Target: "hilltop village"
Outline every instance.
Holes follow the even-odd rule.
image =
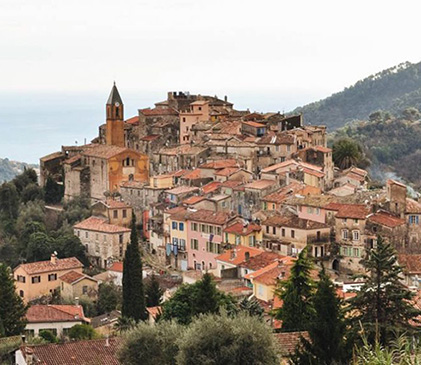
[[[85,248],[90,265],[100,271],[98,275],[87,276],[80,261],[75,258],[58,259],[54,253],[50,260],[23,264],[14,269],[17,291],[26,303],[55,291],[56,286],[70,301],[85,295],[95,297],[100,283],[110,281],[118,286],[122,286],[123,260],[130,238],[130,225],[133,212],[140,229],[140,239],[145,278],[156,273],[164,291],[163,300],[170,298],[182,283],[196,283],[206,273],[212,274],[219,290],[238,299],[255,297],[263,311],[266,322],[275,330],[280,328],[279,320],[273,320],[272,311],[282,306],[282,301],[274,293],[279,282],[287,279],[299,253],[305,248],[317,267],[324,267],[336,286],[338,295],[345,300],[352,296],[349,292],[362,284],[353,275],[364,272],[362,261],[377,244],[378,235],[392,244],[398,253],[398,263],[404,267],[403,283],[414,292],[418,292],[421,267],[420,236],[421,203],[408,197],[406,185],[389,179],[383,187],[372,187],[368,172],[355,166],[342,170],[334,165],[331,148],[327,147],[327,127],[306,124],[301,115],[286,116],[278,112],[260,113],[236,109],[228,97],[194,95],[187,92],[168,92],[167,98],[151,107],[139,109],[136,116],[126,116],[122,97],[114,83],[106,105],[106,121],[99,128],[97,137],[88,144],[79,146],[67,146],[40,159],[40,185],[45,186],[50,179],[64,188],[64,202],[69,202],[82,196],[91,200],[92,216],[73,224],[73,231]],[[27,329],[37,336],[40,329],[40,318],[54,317],[35,305],[29,308]],[[113,313],[101,319],[93,318],[90,323],[100,332],[110,334],[119,314]],[[64,328],[61,324],[57,331],[63,333],[77,322],[88,322],[82,312]],[[298,340],[279,336],[279,343],[292,349]],[[148,308],[150,323],[154,322],[160,310],[159,305]],[[63,208],[58,205],[45,207],[51,214]],[[37,356],[41,359],[46,356],[39,350]],[[49,311],[59,311],[64,309],[50,307]]]

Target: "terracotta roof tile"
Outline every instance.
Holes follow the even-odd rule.
[[[121,344],[121,338],[115,337],[108,340],[109,344],[106,346],[106,339],[90,340],[85,340],[56,344],[52,344],[33,346],[25,346],[21,348],[23,350],[24,356],[29,349],[32,350],[35,361],[35,364],[50,365],[78,365],[97,364],[99,363],[103,365],[121,365],[117,358],[117,353]]]
[[[188,193],[196,192],[200,191],[198,187],[194,187],[186,186],[182,185],[172,189],[166,190],[165,189],[165,193],[176,195]]]
[[[182,203],[186,205],[193,205],[205,199],[205,197],[201,196],[192,196],[192,197],[185,199]]]
[[[276,182],[273,180],[268,180],[262,179],[260,180],[256,180],[244,185],[244,188],[249,189],[255,189],[262,190],[274,185]]]
[[[232,225],[229,226],[224,229],[224,232],[244,236],[246,236],[253,232],[261,230],[261,226],[253,223],[250,223],[245,226],[242,222],[237,222]]]
[[[214,181],[202,186],[202,191],[204,194],[208,194],[217,190],[218,190],[221,185],[221,183],[217,181]]]
[[[329,226],[325,224],[318,222],[310,220],[300,218],[296,216],[291,216],[275,215],[270,217],[263,222],[262,223],[263,225],[281,227],[288,227],[307,230],[318,229],[328,228]]]
[[[236,167],[231,167],[233,168],[225,168],[218,171],[214,173],[215,175],[220,176],[225,176],[227,177],[235,173],[236,172],[240,171],[240,168]]]
[[[229,263],[234,265],[238,265],[246,261],[246,253],[250,254],[249,255],[249,258],[262,254],[263,250],[257,249],[257,248],[241,246],[241,245],[226,251],[222,254],[216,257],[215,260],[217,260]]]
[[[419,254],[399,254],[398,257],[398,261],[400,265],[404,267],[404,272],[406,272],[410,274],[421,274],[421,255]]]
[[[405,220],[401,219],[390,214],[386,212],[378,212],[374,214],[369,216],[368,221],[378,224],[393,228],[406,224]]]
[[[421,212],[421,204],[413,199],[407,198],[406,201],[406,209],[405,213],[411,213],[420,214]]]
[[[217,170],[226,168],[239,167],[239,163],[240,162],[235,159],[224,159],[220,160],[217,160],[200,165],[199,168],[212,169],[213,169]]]
[[[133,117],[132,117],[126,120],[125,119],[125,123],[132,125],[138,124],[139,122],[139,117],[138,115]]]
[[[251,257],[249,261],[242,263],[240,266],[244,267],[250,270],[256,271],[261,269],[267,266],[276,261],[281,260],[286,258],[286,256],[279,255],[278,253],[268,251],[264,251],[264,252],[257,256]]]
[[[362,219],[366,219],[366,218],[370,212],[370,210],[366,205],[358,204],[340,204],[342,205],[338,205],[338,211],[336,215],[337,218],[341,218]]]
[[[162,307],[160,306],[156,306],[152,307],[147,307],[146,309],[149,314],[155,319],[162,313]]]
[[[122,273],[123,271],[123,262],[114,262],[110,268],[107,270],[112,271],[113,271]]]
[[[82,268],[83,264],[75,257],[70,257],[72,258],[56,259],[55,264],[51,260],[45,261],[40,261],[31,263],[21,264],[13,270],[15,271],[19,268],[24,269],[28,274],[32,274],[45,272],[66,270],[73,269]]]
[[[195,211],[189,210],[176,214],[174,214],[171,218],[175,220],[186,220],[207,223],[217,225],[223,225],[227,223],[233,217],[229,214],[225,212],[216,212],[209,210],[202,209]]]
[[[163,116],[172,115],[177,116],[178,114],[179,113],[175,110],[171,108],[169,108],[157,107],[152,109],[150,108],[140,109],[139,112],[144,115],[147,116]]]
[[[252,127],[259,128],[266,127],[265,124],[260,123],[251,121],[244,121],[246,122],[241,122],[244,124]]]
[[[301,340],[301,337],[303,337],[307,340],[309,340],[309,336],[308,332],[284,332],[276,333],[275,336],[279,344],[280,349],[281,353],[285,356],[294,353],[296,349],[297,345],[299,345]]]
[[[67,283],[71,284],[80,279],[84,277],[85,277],[85,275],[81,273],[75,271],[71,271],[59,277],[59,279]]]
[[[102,158],[108,159],[125,152],[132,151],[134,151],[127,148],[123,147],[107,145],[98,144],[98,145],[83,150],[82,155],[86,156]]]
[[[79,305],[31,305],[26,314],[26,318],[29,323],[46,322],[62,322],[75,321],[79,320],[84,321],[85,319],[83,309],[83,307]]]
[[[142,141],[146,141],[147,142],[149,141],[153,141],[161,137],[161,135],[157,134],[150,134],[152,135],[147,135],[139,139]]]
[[[131,232],[128,228],[110,224],[107,223],[105,219],[98,218],[92,216],[79,223],[73,226],[75,229],[79,229],[88,230],[106,233],[116,233]]]

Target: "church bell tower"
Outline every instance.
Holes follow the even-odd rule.
[[[121,147],[125,147],[124,128],[124,110],[123,103],[115,83],[115,81],[106,105],[106,145],[113,145]]]

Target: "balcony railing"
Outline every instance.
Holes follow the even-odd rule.
[[[310,244],[316,244],[321,243],[319,244],[325,243],[329,243],[330,241],[330,234],[324,234],[326,235],[314,236],[308,236],[307,239],[307,243]]]

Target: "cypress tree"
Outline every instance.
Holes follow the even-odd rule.
[[[345,332],[346,328],[340,299],[337,295],[333,284],[323,268],[319,274],[320,281],[317,284],[317,289],[312,299],[314,310],[313,315],[308,326],[309,340],[302,338],[302,347],[299,346],[292,361],[297,364],[316,364],[325,365],[345,363],[346,357]]]
[[[194,300],[194,310],[195,314],[216,313],[219,309],[219,295],[214,281],[209,273],[205,273],[202,279],[196,283],[196,288]]]
[[[137,322],[140,320],[145,320],[147,317],[145,305],[145,301],[142,272],[142,263],[139,248],[136,226],[136,220],[134,212],[132,216],[130,242],[127,247],[123,261],[123,293],[122,316],[124,317],[131,318]]]
[[[276,318],[282,320],[282,331],[302,331],[307,330],[308,325],[312,312],[312,307],[310,301],[313,288],[313,284],[310,275],[312,264],[307,255],[307,250],[303,249],[300,253],[297,259],[291,269],[291,274],[288,281],[280,282],[275,294],[279,296],[283,303],[282,307],[276,312]]]
[[[163,291],[160,286],[159,282],[156,277],[153,273],[150,279],[145,287],[145,291],[146,303],[148,307],[152,307],[161,305],[161,300],[163,295]]]
[[[10,336],[19,335],[24,330],[26,323],[25,316],[27,308],[17,293],[15,287],[12,275],[10,269],[4,264],[0,264],[0,336]]]
[[[363,264],[367,274],[362,275],[364,283],[360,290],[356,292],[356,296],[351,299],[351,308],[353,315],[354,324],[353,328],[359,331],[361,323],[368,341],[373,344],[377,340],[383,345],[388,345],[390,341],[395,339],[397,333],[405,333],[409,334],[414,332],[415,328],[411,323],[417,322],[416,318],[421,314],[421,312],[414,307],[412,301],[414,294],[405,287],[401,280],[402,269],[397,262],[396,253],[391,244],[384,241],[380,235],[377,239],[377,247],[371,251]]]

